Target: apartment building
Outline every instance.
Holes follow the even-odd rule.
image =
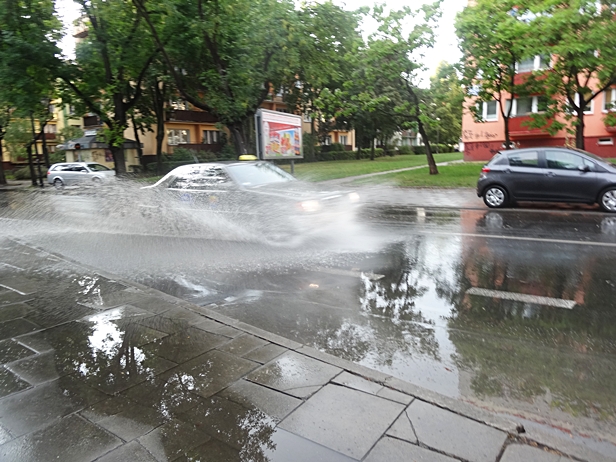
[[[469,108],[476,104],[473,98],[467,98],[462,122],[462,140],[464,147],[464,160],[475,161],[489,160],[495,153],[504,148],[505,138],[504,121],[497,101],[482,102],[477,108],[481,120],[477,121]],[[520,148],[539,146],[575,146],[575,137],[564,129],[551,136],[546,129],[531,129],[526,126],[531,120],[531,114],[541,112],[545,107],[545,98],[539,93],[531,96],[510,95],[506,96],[505,110],[512,104],[512,114],[509,120],[510,139],[514,146]],[[607,113],[614,110],[613,105],[616,100],[616,86],[595,97],[584,112],[585,136],[585,147],[587,151],[603,157],[616,157],[616,127],[605,126],[604,118]],[[548,70],[550,65],[549,57],[536,56],[517,63],[515,85],[521,84],[528,75],[535,71]],[[571,126],[571,121],[567,121],[561,114],[556,119]],[[589,88],[598,88],[597,80],[590,80]]]

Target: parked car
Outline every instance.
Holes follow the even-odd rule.
[[[58,188],[67,185],[72,185],[82,183],[99,184],[108,181],[115,176],[115,171],[101,164],[90,162],[73,162],[71,163],[58,163],[51,165],[47,173],[47,180],[49,184],[52,184]]]
[[[557,147],[540,147],[533,148],[509,150],[498,152],[483,168],[477,184],[477,193],[484,201],[487,206],[493,208],[501,208],[523,201],[574,202],[592,204],[598,203],[605,212],[616,212],[616,167],[595,155],[581,150]]]
[[[172,210],[182,212],[184,219],[205,217],[205,223],[215,215],[259,234],[269,241],[288,242],[298,235],[331,223],[349,215],[359,200],[359,195],[354,191],[332,190],[298,180],[272,163],[263,161],[229,161],[186,165],[176,168],[153,185],[141,188],[151,196],[142,198],[140,206],[143,215],[152,217],[162,215]]]

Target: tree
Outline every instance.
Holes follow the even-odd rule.
[[[313,3],[305,5],[298,11],[298,26],[303,33],[293,35],[296,42],[291,45],[297,48],[299,55],[295,75],[289,75],[286,86],[288,90],[285,95],[286,102],[299,113],[308,115],[311,119],[311,135],[315,135],[320,142],[336,127],[342,128],[346,123],[340,117],[336,118],[336,108],[318,103],[321,93],[326,89],[331,92],[341,89],[347,77],[352,71],[349,58],[355,54],[363,42],[358,30],[359,17],[365,10],[349,12],[328,1],[324,3]],[[314,159],[314,142],[309,145],[310,152],[304,154]]]
[[[458,143],[461,135],[461,128],[463,105],[465,97],[464,91],[456,70],[454,66],[443,61],[439,65],[434,76],[430,78],[430,87],[431,107],[433,111],[433,115],[432,119],[437,121],[436,127],[428,126],[427,132],[430,139],[435,139],[434,135],[435,127],[437,131],[437,143],[446,144],[452,146]]]
[[[529,9],[522,9],[516,0],[478,0],[475,5],[467,7],[457,15],[455,25],[457,34],[460,40],[460,47],[463,54],[462,66],[463,72],[462,80],[467,90],[467,95],[474,99],[475,105],[468,106],[477,120],[481,120],[481,106],[493,101],[497,103],[504,125],[506,150],[511,147],[509,126],[513,105],[506,103],[520,88],[516,83],[516,64],[524,58],[535,56],[535,51],[529,45],[529,36],[536,33],[524,19],[529,13]]]
[[[419,87],[417,81],[417,74],[425,68],[420,61],[421,55],[434,44],[434,32],[435,22],[440,15],[440,1],[430,4],[426,4],[414,11],[407,7],[399,11],[391,11],[388,15],[384,13],[383,7],[375,7],[373,16],[379,24],[378,31],[371,36],[368,43],[369,47],[378,59],[379,65],[375,67],[386,87],[390,87],[397,96],[393,110],[401,121],[400,127],[404,129],[413,128],[419,132],[424,142],[430,174],[439,174],[432,152],[426,126],[431,123],[424,94]],[[407,33],[409,18],[416,20],[412,28]]]
[[[60,52],[57,43],[61,35],[61,22],[56,18],[53,1],[49,0],[0,0],[0,106],[2,114],[0,118],[0,141],[6,131],[10,118],[31,118],[40,116],[42,121],[48,115],[47,106],[43,101],[53,95]],[[30,147],[41,136],[33,133],[30,142]],[[0,165],[0,184],[6,182],[2,168]]]
[[[121,175],[127,172],[123,146],[124,142],[124,132],[128,125],[128,115],[142,95],[143,80],[158,51],[150,38],[144,23],[130,1],[121,0],[110,2],[102,0],[75,0],[81,7],[87,35],[76,47],[76,62],[66,64],[60,75],[69,90],[64,96],[70,98],[70,93],[77,97],[78,109],[96,114],[106,126],[103,135],[113,155],[116,172]]]
[[[252,119],[257,110],[272,91],[278,91],[297,67],[297,50],[290,45],[292,35],[302,33],[298,26],[294,2],[290,0],[172,0],[164,4],[155,3],[144,0],[133,0],[162,52],[179,92],[190,104],[215,116],[231,133],[237,154],[248,154]]]
[[[609,1],[574,0],[566,3],[558,3],[546,1],[537,1],[532,10],[533,15],[529,25],[535,31],[532,45],[536,54],[552,56],[552,65],[550,70],[533,79],[534,87],[543,90],[550,100],[554,112],[561,112],[568,120],[573,116],[573,123],[577,148],[584,149],[584,112],[594,99],[616,83],[616,48],[613,41],[616,36],[616,6]]]

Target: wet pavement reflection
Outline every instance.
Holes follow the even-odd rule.
[[[36,231],[23,226],[24,200],[2,194],[4,223],[15,233],[49,250],[139,282],[274,333],[437,392],[494,410],[616,443],[616,218],[592,211],[462,210],[381,207],[365,210],[360,226],[322,240],[310,240],[299,248],[272,248],[248,241],[218,240],[216,236],[164,234],[164,226],[142,229],[136,222],[124,229],[121,218],[102,233],[96,220],[81,228],[76,224],[98,207],[91,197],[74,196],[69,192],[62,193],[73,201],[68,214],[77,230],[67,238],[58,222]],[[61,434],[62,428],[53,424],[59,417],[72,416],[61,425],[89,427],[94,443],[81,450],[88,454],[102,454],[133,438],[159,460],[281,460],[286,446],[310,447],[329,461],[347,459],[275,426],[304,398],[340,371],[319,369],[326,375],[313,377],[310,361],[301,360],[276,345],[247,340],[237,329],[201,319],[178,304],[146,299],[146,294],[94,272],[76,275],[62,259],[41,253],[41,264],[32,268],[33,251],[12,241],[2,243],[2,251],[11,255],[0,267],[1,283],[16,290],[0,289],[0,348],[0,445],[4,431],[13,439],[2,448],[5,460],[25,460],[43,450],[39,442]],[[60,436],[51,451],[63,460],[79,460],[79,455],[64,448],[66,438]],[[56,281],[44,295],[36,292],[36,281]],[[42,205],[29,219],[45,221],[50,215]],[[62,206],[55,196],[47,195],[41,204]],[[20,278],[20,268],[29,268],[27,278]]]

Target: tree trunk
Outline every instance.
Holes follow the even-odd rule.
[[[127,173],[126,168],[125,155],[123,145],[119,146],[110,146],[109,148],[111,151],[113,156],[116,174],[118,176],[122,176]]]
[[[2,143],[3,141],[3,137],[0,137],[0,185],[5,185],[8,183],[7,182],[4,169],[3,157],[2,153],[3,153]],[[0,127],[0,130],[2,130],[2,127]]]
[[[139,164],[140,165],[142,169],[144,169],[143,158],[143,149],[142,149],[140,140],[139,135],[139,131],[136,125],[134,116],[132,114],[131,116],[131,120],[133,128],[135,140],[137,144],[137,149]]]
[[[371,141],[371,147],[370,156],[370,160],[373,161],[375,160],[375,138],[372,138]]]
[[[160,112],[163,114],[162,120],[158,120],[157,119],[156,142],[156,149],[157,171],[158,175],[162,175],[162,149],[165,132],[164,134],[164,112]],[[158,119],[158,114],[156,118]]]
[[[243,125],[240,121],[232,124],[228,124],[227,126],[231,133],[235,150],[237,156],[248,154],[248,148],[245,136],[243,129]]]
[[[509,117],[503,117],[504,121],[505,139],[505,149],[507,150],[511,149],[511,145],[509,129]]]
[[[427,159],[428,162],[430,175],[435,175],[439,173],[431,149],[429,140],[424,126],[422,122],[418,118],[418,129],[422,138],[424,142]]]
[[[359,160],[361,159],[361,139],[360,135],[361,135],[360,131],[357,129],[356,128],[355,135],[356,144],[357,148],[356,159]]]
[[[311,116],[310,127],[311,140],[310,145],[310,156],[309,160],[312,162],[316,161],[315,146],[315,140],[314,135],[315,131],[314,126],[314,118],[312,117]]]
[[[47,145],[46,140],[46,136],[44,132],[44,127],[46,124],[41,129],[43,155],[46,167],[48,168],[50,167],[49,154]]]
[[[578,110],[578,115],[577,113],[578,120],[576,126],[576,148],[581,149],[585,149],[584,131],[585,127],[584,116],[584,108],[587,103],[583,102]]]
[[[30,174],[31,176],[32,186],[37,186],[36,177],[33,161],[32,154],[32,145],[28,143],[27,149],[26,147],[27,151],[29,166]]]

